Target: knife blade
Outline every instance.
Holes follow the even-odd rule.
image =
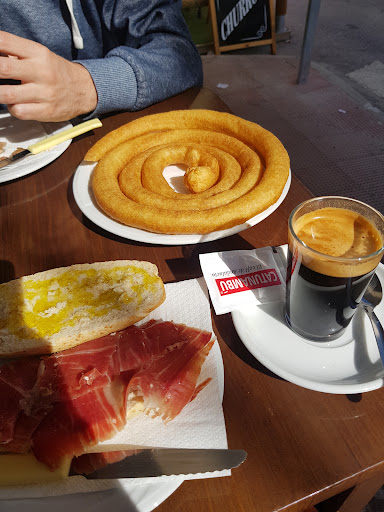
[[[84,122],[55,134],[47,137],[29,146],[28,148],[18,152],[11,156],[4,159],[0,160],[0,169],[1,169],[29,155],[34,155],[47,150],[65,141],[78,136],[91,130],[102,126],[101,121],[97,118],[95,118]]]
[[[247,453],[243,450],[217,449],[185,449],[171,448],[147,449],[133,450],[130,455],[119,461],[107,465],[88,474],[82,475],[91,480],[98,479],[110,479],[156,477],[166,475],[182,475],[213,472],[238,467],[247,458]],[[113,454],[118,452],[103,452],[113,458]],[[71,472],[70,475],[78,475],[78,473]]]

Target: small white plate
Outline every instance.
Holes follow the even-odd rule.
[[[359,308],[343,336],[332,342],[310,342],[296,335],[285,323],[284,303],[277,302],[233,312],[232,316],[235,328],[240,338],[249,351],[267,368],[284,379],[298,385],[312,390],[336,394],[351,394],[371,391],[382,387],[384,382],[384,368],[380,358],[376,342],[370,322],[363,310]],[[384,324],[384,298],[375,309],[377,315]],[[384,289],[384,267],[381,263],[376,271]]]
[[[73,126],[70,122],[48,123],[42,123],[35,121],[23,121],[13,117],[8,113],[0,114],[0,142],[6,142],[4,152],[0,153],[0,157],[9,155],[18,148],[22,148],[26,149],[32,144],[41,140],[50,135],[56,134]],[[27,175],[47,165],[60,156],[68,147],[73,139],[69,139],[46,151],[33,155],[29,155],[1,169],[0,170],[0,183],[4,183]]]
[[[106,215],[97,205],[93,195],[90,180],[92,172],[96,164],[87,162],[82,162],[75,172],[73,183],[73,191],[75,200],[83,214],[98,226],[109,232],[127,239],[153,244],[174,245],[184,245],[208,242],[230,236],[240,232],[262,221],[274,212],[282,202],[288,193],[291,181],[291,172],[280,197],[277,202],[260,214],[240,225],[235,226],[229,229],[217,231],[203,235],[196,234],[188,235],[168,235],[153,233],[143,230],[127,226],[116,221]]]

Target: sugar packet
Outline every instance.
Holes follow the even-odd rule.
[[[239,250],[200,254],[200,263],[214,309],[216,314],[224,314],[245,306],[261,304],[274,301],[283,301],[285,297],[285,281],[286,269],[285,256],[282,248],[271,246],[249,250]]]

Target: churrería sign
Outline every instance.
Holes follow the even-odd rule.
[[[272,0],[210,0],[210,8],[215,47],[215,53],[260,45],[270,44],[272,53],[275,53],[275,38],[274,21],[273,4]]]

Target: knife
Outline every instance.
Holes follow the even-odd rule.
[[[18,152],[10,157],[0,160],[0,169],[24,157],[33,154],[33,155],[47,150],[65,141],[73,138],[94,129],[102,126],[101,121],[97,118],[95,118],[84,122],[53,135],[47,137],[38,142],[31,145],[28,148]]]
[[[109,479],[132,478],[155,477],[166,475],[182,475],[211,472],[234,468],[239,466],[247,457],[247,453],[243,450],[217,449],[187,449],[169,448],[149,449],[133,450],[130,455],[119,461],[107,465],[88,474],[84,474],[85,478],[92,480],[97,479]],[[116,452],[105,452],[100,454],[113,457]],[[71,472],[70,476],[78,475],[79,473]]]

